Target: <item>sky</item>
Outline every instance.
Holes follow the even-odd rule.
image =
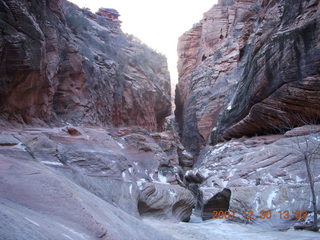
[[[68,0],[82,7],[90,8],[92,12],[96,12],[100,7],[116,9],[120,14],[120,19],[122,22],[122,30],[126,33],[134,35],[150,47],[163,54],[166,55],[172,83],[177,83],[178,79],[177,68],[177,46],[178,38],[185,32],[190,29],[193,25],[201,20],[204,12],[208,11],[218,0]]]

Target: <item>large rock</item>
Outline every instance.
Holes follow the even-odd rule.
[[[214,143],[226,139],[248,135],[272,133],[275,128],[279,129],[299,125],[319,119],[318,114],[320,99],[319,71],[320,67],[319,28],[319,4],[317,0],[307,1],[300,0],[293,2],[288,0],[280,1],[263,0],[255,1],[244,1],[222,0],[205,14],[203,20],[180,38],[178,47],[179,57],[179,82],[176,92],[176,101],[177,105],[176,116],[179,120],[182,142],[188,150],[197,153],[205,144],[208,140]]]
[[[294,213],[289,220],[280,219],[278,211],[288,211],[292,214],[296,211],[312,211],[310,186],[305,164],[303,160],[303,154],[307,152],[319,152],[320,148],[319,142],[320,138],[318,126],[304,126],[302,131],[301,127],[288,132],[284,135],[270,135],[262,137],[243,138],[207,147],[202,150],[194,171],[202,175],[207,179],[200,186],[200,190],[203,196],[203,202],[205,203],[223,189],[226,188],[231,189],[230,210],[234,211],[238,211],[237,218],[247,221],[243,216],[243,211],[253,210],[255,218],[260,215],[260,211],[265,211],[270,210],[273,215],[271,220],[265,219],[270,224],[281,228],[288,227],[288,223],[295,218]],[[317,197],[317,204],[319,204],[320,177],[319,179],[320,166],[317,162],[318,154],[311,162],[312,173],[314,178]],[[248,221],[258,222],[262,220],[261,219],[252,219]],[[300,134],[292,136],[293,132],[299,132]],[[301,135],[303,131],[305,135]]]
[[[80,8],[64,0],[56,1],[0,1],[0,26],[2,30],[0,36],[0,52],[1,56],[0,79],[0,110],[1,118],[13,122],[39,124],[54,122],[58,123],[65,122],[90,125],[139,125],[151,130],[162,129],[165,117],[171,113],[170,92],[170,80],[165,57],[158,54],[131,36],[125,35],[120,28],[119,14],[115,10],[109,9],[101,9],[95,14]]]
[[[229,205],[231,194],[231,190],[226,188],[222,190],[223,191],[217,193],[212,197],[205,203],[203,204],[202,211],[202,220],[206,220],[214,218],[219,218],[220,211],[221,211],[225,212],[229,210]]]
[[[153,239],[157,239],[161,240],[173,238],[148,226],[138,219],[116,207],[71,181],[62,174],[45,166],[46,165],[34,161],[32,158],[21,160],[14,159],[0,154],[0,221],[1,225],[0,232],[0,239],[39,240],[44,240],[97,239],[142,239],[149,240],[151,234]]]
[[[186,189],[181,187],[177,185],[159,184],[149,184],[151,183],[141,186],[142,190],[139,197],[138,205],[139,213],[144,216],[148,216],[159,217],[163,219],[172,218],[179,221],[189,221],[192,211],[192,210],[195,205],[195,199],[191,192]]]

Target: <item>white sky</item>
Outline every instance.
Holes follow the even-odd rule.
[[[218,0],[68,0],[82,7],[87,7],[91,9],[91,11],[95,12],[101,7],[116,9],[120,14],[120,19],[122,22],[122,30],[137,37],[150,47],[167,56],[169,69],[171,76],[171,82],[176,83],[178,78],[176,69],[177,61],[177,43],[178,39],[183,33],[191,28],[193,24],[198,22],[202,19],[203,13],[209,10]]]

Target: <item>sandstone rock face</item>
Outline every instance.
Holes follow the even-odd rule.
[[[231,196],[229,209],[233,211],[238,211],[237,218],[246,221],[260,222],[262,219],[248,220],[243,218],[243,211],[253,210],[255,217],[259,216],[260,212],[270,210],[274,216],[269,224],[282,228],[287,223],[294,219],[294,216],[288,220],[280,219],[278,211],[312,211],[310,187],[305,164],[303,161],[303,153],[306,151],[320,150],[320,137],[318,127],[312,126],[304,126],[304,127],[291,130],[284,135],[270,135],[262,137],[243,138],[207,147],[201,151],[199,159],[193,171],[193,174],[199,173],[207,179],[198,185],[203,197],[203,205],[224,188],[231,189]],[[317,155],[311,162],[312,172],[315,182],[316,194],[319,195],[320,186],[320,167]],[[300,134],[293,136],[298,131]],[[300,135],[303,131],[305,135]]]
[[[33,1],[0,1],[0,25],[1,29],[0,42],[1,63],[0,68],[0,111],[2,120],[6,120],[31,124],[56,123],[66,123],[93,125],[139,125],[151,130],[162,129],[165,117],[171,113],[170,92],[170,82],[166,59],[132,37],[124,34],[120,28],[119,14],[115,10],[109,9],[101,9],[95,14],[83,9],[63,0],[34,2]]]
[[[179,82],[176,92],[176,101],[177,107],[176,114],[180,127],[182,142],[189,151],[197,152],[208,140],[215,143],[224,139],[270,133],[276,128],[301,125],[319,118],[320,65],[319,26],[319,2],[315,0],[307,1],[300,0],[293,2],[288,0],[280,1],[266,0],[254,1],[248,0],[244,1],[222,0],[205,14],[203,20],[180,38],[178,47],[179,59],[178,67],[179,71]]]

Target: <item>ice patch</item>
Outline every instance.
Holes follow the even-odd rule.
[[[26,220],[39,227],[41,226],[36,222],[26,217],[24,217]]]
[[[26,150],[26,146],[25,148],[24,144],[22,144],[21,142],[19,143],[18,144],[13,146],[14,148],[23,149],[21,150]]]
[[[64,234],[62,235],[71,240],[75,240],[66,234]]]
[[[147,182],[146,181],[145,179],[141,179],[137,181],[137,183],[139,190],[142,190],[143,188],[143,183]]]
[[[119,142],[116,143],[119,145],[121,149],[124,149],[125,148],[123,144]]]
[[[306,182],[298,176],[296,174],[296,181],[297,183]]]
[[[124,180],[126,176],[124,170],[122,173],[122,178],[124,178]]]
[[[67,230],[74,235],[76,235],[76,236],[81,238],[82,239],[88,239],[88,236],[86,234],[80,233],[60,223],[58,224],[63,228]]]
[[[185,150],[181,153],[188,158],[193,158],[193,154]]]
[[[213,172],[206,168],[201,168],[199,169],[202,175],[206,178],[208,177],[210,173],[211,173]]]
[[[235,96],[235,95],[234,95],[231,100],[228,104],[227,109],[229,112],[232,108],[233,103]]]
[[[154,174],[152,173],[153,174],[149,174],[149,176],[154,182]]]
[[[158,177],[161,183],[167,183],[167,178],[161,174],[158,174]]]
[[[260,192],[257,192],[255,196],[254,201],[256,206],[255,210],[257,213],[260,205],[261,199]]]
[[[130,184],[129,188],[129,192],[132,196],[132,184]]]
[[[314,136],[313,139],[317,141],[320,141],[320,136]]]
[[[229,179],[233,176],[236,171],[236,169],[232,169],[229,174],[228,177]]]
[[[208,154],[212,156],[213,155],[215,155],[221,153],[227,148],[231,146],[232,145],[228,143],[226,144],[217,144],[214,149],[213,149],[210,151],[208,151]]]
[[[178,194],[171,189],[169,189],[169,193],[171,196],[175,198],[177,195]]]
[[[274,181],[274,177],[269,173],[265,175],[262,177],[262,180],[266,182],[272,183],[276,182]]]
[[[131,175],[132,173],[132,168],[131,166],[128,170]]]
[[[268,207],[269,209],[273,207],[274,207],[273,200],[276,196],[278,191],[279,190],[273,190],[268,197],[267,202]]]
[[[59,166],[63,166],[63,164],[59,162],[55,162],[45,161],[41,161],[41,163],[48,165]]]
[[[222,184],[224,188],[226,187],[229,181],[222,181]]]

